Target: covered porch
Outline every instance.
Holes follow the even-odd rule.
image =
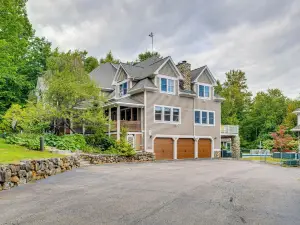
[[[129,98],[125,98],[123,99],[119,99],[112,103],[105,106],[105,112],[108,117],[110,121],[108,125],[107,132],[108,135],[120,140],[121,134],[121,129],[126,127],[127,135],[127,141],[137,150],[144,150],[143,137],[143,123],[144,105],[141,103]]]

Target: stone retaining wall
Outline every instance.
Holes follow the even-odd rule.
[[[128,162],[141,162],[154,161],[155,159],[154,154],[152,153],[147,152],[143,152],[141,153],[137,153],[136,155],[132,156],[120,156],[116,155],[92,154],[81,154],[80,157],[85,160],[89,162],[91,164],[98,164],[109,163]]]
[[[46,178],[49,176],[69,170],[80,166],[79,156],[68,156],[63,158],[57,158],[45,159],[37,160],[23,161],[19,164],[0,165],[0,191],[9,189],[20,184],[24,184],[34,180],[37,180]]]

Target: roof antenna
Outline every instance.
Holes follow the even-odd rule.
[[[153,53],[153,43],[154,35],[152,31],[149,35],[150,38],[151,36],[152,40],[152,55]]]

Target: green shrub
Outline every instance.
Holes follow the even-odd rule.
[[[132,156],[136,154],[136,152],[132,147],[130,144],[123,140],[121,140],[116,142],[116,146],[115,147],[111,146],[108,150],[103,152],[103,153],[108,154],[115,154],[123,156]]]
[[[39,150],[40,148],[40,136],[35,134],[14,134],[16,135],[11,135],[6,137],[6,143],[11,144],[13,144],[23,146],[29,149],[34,150]]]
[[[77,134],[67,135],[61,136],[57,136],[52,134],[48,134],[46,135],[45,136],[45,144],[48,146],[55,147],[61,150],[83,150],[87,147],[85,139],[83,135]]]
[[[113,138],[105,134],[92,134],[94,135],[89,135],[85,136],[85,139],[87,144],[92,146],[96,148],[103,149],[101,150],[105,151],[112,147],[113,148],[117,147],[116,146],[116,140]]]

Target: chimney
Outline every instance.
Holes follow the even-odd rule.
[[[182,61],[182,62],[177,64],[177,67],[179,71],[180,71],[184,78],[183,86],[184,90],[186,90],[190,91],[191,89],[191,64],[187,63],[187,61]]]

